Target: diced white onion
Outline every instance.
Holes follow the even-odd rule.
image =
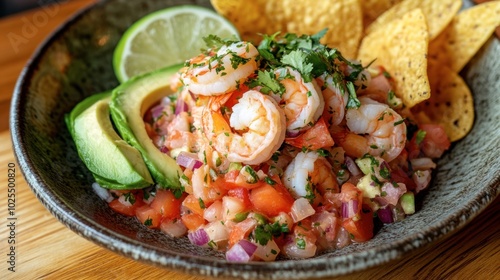
[[[314,214],[315,210],[314,209],[306,198],[301,197],[294,201],[294,202],[291,208],[291,216],[295,223],[304,219]]]
[[[179,237],[183,236],[187,233],[187,229],[180,219],[178,219],[174,221],[173,220],[167,221],[163,221],[160,225],[160,227],[161,231],[173,237]]]
[[[227,228],[223,225],[221,221],[215,221],[205,226],[205,231],[208,235],[210,240],[216,242],[216,243],[227,240],[229,238],[229,234]]]
[[[223,218],[222,211],[222,202],[219,200],[218,200],[213,203],[207,208],[205,209],[203,214],[203,218],[209,222],[214,222],[219,220],[219,221]]]
[[[427,170],[436,168],[436,164],[433,162],[431,158],[424,157],[426,158],[415,158],[410,160],[412,168],[415,170]]]
[[[109,203],[110,202],[114,199],[113,197],[108,190],[100,186],[98,183],[94,182],[92,185],[92,187],[95,193],[103,200]]]
[[[269,240],[266,245],[262,245],[258,243],[256,244],[257,248],[255,252],[254,251],[254,256],[264,261],[274,261],[278,255],[280,251],[279,247],[278,246],[274,240]]]

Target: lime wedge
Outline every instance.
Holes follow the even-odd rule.
[[[136,22],[126,31],[120,40],[114,52],[113,63],[115,74],[121,83],[134,76],[169,66],[182,63],[186,60],[199,54],[201,49],[206,48],[203,38],[211,34],[224,38],[230,38],[239,39],[238,31],[230,22],[210,9],[191,5],[184,5],[163,9],[147,15]]]

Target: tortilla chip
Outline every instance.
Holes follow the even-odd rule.
[[[436,60],[441,64],[447,66],[457,73],[462,69],[477,52],[486,41],[490,38],[496,27],[500,25],[500,1],[491,1],[472,7],[457,14],[448,26],[440,35],[430,42],[429,49],[429,57]]]
[[[462,5],[462,0],[443,0],[439,1],[431,0],[419,0],[417,1],[405,1],[398,3],[378,17],[372,24],[367,27],[366,33],[370,33],[391,21],[398,18],[403,14],[415,9],[420,8],[426,17],[429,33],[429,39],[431,40],[439,35],[444,28],[449,24]]]
[[[240,37],[244,40],[257,43],[261,40],[261,36],[257,34],[260,33],[267,34],[270,26],[279,24],[279,20],[269,17],[267,13],[265,13],[265,7],[266,1],[264,0],[243,1],[223,0],[211,0],[211,4],[218,13],[226,18],[236,27],[240,34]],[[277,26],[278,30],[282,26]]]
[[[412,109],[420,122],[427,123],[429,118],[434,123],[442,124],[451,142],[456,141],[467,135],[473,126],[474,118],[474,107],[472,94],[466,84],[460,76],[448,67],[441,65],[437,61],[429,60],[429,66],[428,73],[431,90],[431,97],[427,100]]]
[[[316,33],[325,28],[329,28],[327,32],[320,42],[330,47],[339,49],[344,56],[348,58],[355,58],[363,32],[361,7],[358,0],[344,0],[340,1],[320,0],[299,1],[293,0],[278,1],[284,5],[286,14],[286,32],[311,35]]]
[[[239,31],[242,38],[258,44],[262,38],[258,33],[265,34],[272,34],[276,32],[312,35],[328,27],[328,31],[322,41],[326,45],[337,48],[348,58],[355,58],[363,32],[361,7],[358,0],[339,0],[335,1],[325,0],[305,0],[301,1],[289,0],[260,0],[244,1],[222,0],[211,0],[212,4],[218,13],[222,15],[232,22]]]
[[[363,13],[363,24],[365,27],[369,25],[378,17],[393,6],[402,1],[403,0],[359,0],[361,5]]]
[[[430,88],[427,76],[427,62],[428,32],[425,17],[420,9],[415,9],[369,34],[362,40],[359,52],[358,58],[363,64],[367,64],[376,59],[373,65],[379,65],[384,67],[394,79],[395,85],[395,92],[398,97],[402,98],[404,104],[410,108],[424,100],[428,99],[430,95]]]

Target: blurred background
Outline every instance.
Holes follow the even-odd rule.
[[[0,18],[3,17],[20,12],[38,7],[52,3],[59,3],[69,1],[67,0],[0,0]]]

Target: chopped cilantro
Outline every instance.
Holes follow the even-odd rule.
[[[288,233],[289,229],[286,223],[280,224],[278,221],[272,224],[268,223],[269,224],[262,224],[257,226],[254,231],[254,237],[255,241],[264,246],[265,245],[274,237],[278,237],[283,233]]]
[[[279,82],[274,71],[266,70],[263,71],[259,70],[257,74],[257,78],[251,81],[250,83],[250,87],[252,87],[261,86],[261,87],[260,91],[265,94],[269,94],[271,92],[277,94],[281,96],[283,95],[285,91],[285,87]]]
[[[206,207],[204,202],[200,197],[198,200],[200,208],[203,209],[207,208]]]
[[[416,144],[419,145],[421,144],[424,139],[426,135],[426,131],[422,130],[418,130],[416,136]]]
[[[281,62],[285,65],[291,66],[299,72],[304,80],[304,82],[311,82],[312,78],[313,64],[307,62],[307,55],[303,52],[299,50],[294,50],[287,54],[282,57]]]
[[[125,193],[123,194],[125,201],[126,201],[133,205],[134,203],[135,205],[136,200],[134,194],[131,192],[127,192],[129,193]]]
[[[264,181],[268,184],[272,186],[276,184],[276,181],[275,181],[269,177],[267,175],[264,179]]]
[[[348,81],[346,84],[347,90],[349,94],[349,97],[348,102],[346,107],[349,109],[359,108],[362,105],[357,97],[353,82]]]
[[[144,223],[144,225],[148,226],[152,226],[153,225],[152,222],[152,218],[148,218]]]
[[[328,150],[321,148],[317,150],[318,155],[324,157],[331,157],[331,153]]]
[[[400,124],[404,123],[404,119],[401,119],[401,120],[394,122],[394,126],[396,126]]]
[[[299,249],[304,250],[306,246],[306,243],[304,239],[302,238],[297,238],[296,240],[296,244]]]

